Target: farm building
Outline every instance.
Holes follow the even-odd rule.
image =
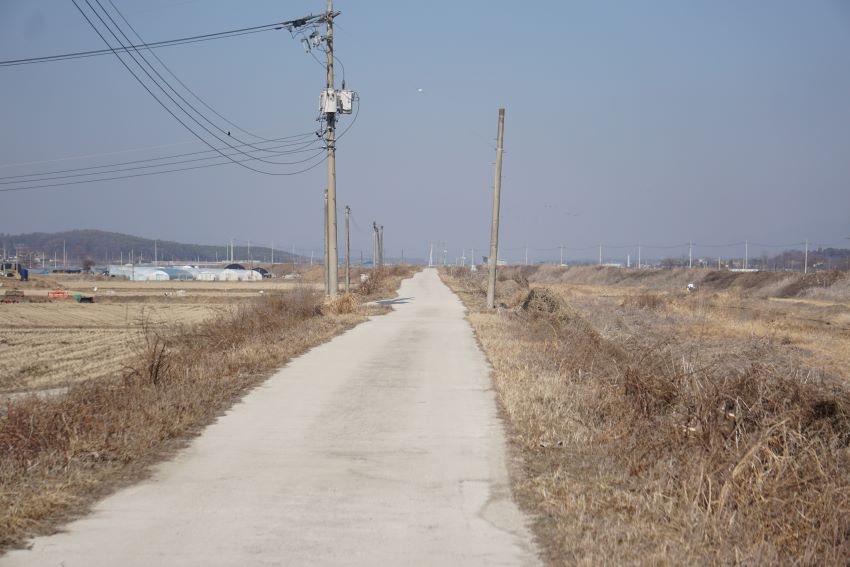
[[[164,281],[173,280],[186,281],[190,280],[207,281],[259,281],[263,280],[263,275],[257,271],[244,269],[196,268],[191,266],[175,267],[134,266],[130,265],[108,265],[108,275],[115,277],[123,277],[133,281]]]

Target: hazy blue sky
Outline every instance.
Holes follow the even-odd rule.
[[[447,240],[451,259],[475,245],[477,255],[488,245],[497,108],[507,107],[503,193],[502,256],[516,261],[527,242],[532,260],[557,256],[560,243],[576,249],[606,244],[605,258],[620,258],[636,250],[615,245],[672,245],[694,240],[697,254],[743,254],[742,247],[709,248],[704,245],[744,241],[780,245],[811,240],[814,244],[848,246],[850,234],[850,2],[843,0],[778,1],[523,1],[405,2],[337,0],[336,50],[346,70],[347,86],[357,91],[363,102],[357,123],[338,145],[338,206],[351,205],[355,218],[352,247],[368,249],[371,220],[384,223],[387,254],[425,257],[428,240]],[[230,166],[42,190],[0,193],[0,233],[94,228],[187,242],[223,243],[232,238],[321,251],[324,165],[299,176],[272,177]],[[0,69],[0,177],[97,165],[207,149],[166,113],[138,84],[113,55]],[[314,130],[324,71],[285,30],[157,50],[179,77],[222,114],[245,129],[273,138]],[[280,21],[324,10],[324,1],[113,0],[144,39],[154,41]],[[103,43],[68,0],[0,0],[0,60],[102,48]],[[596,250],[569,250],[568,257],[595,257]],[[685,250],[645,250],[649,257]]]

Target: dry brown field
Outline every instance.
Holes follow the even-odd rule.
[[[138,282],[93,276],[69,275],[49,278],[36,276],[29,282],[4,282],[0,290],[15,288],[24,290],[26,302],[0,305],[0,394],[62,388],[74,383],[119,376],[134,353],[144,327],[191,325],[227,312],[262,295],[282,293],[297,287],[317,288],[322,285],[309,281],[274,279],[255,282],[200,282],[192,281]],[[81,304],[72,299],[48,300],[48,292],[57,289],[93,297],[94,304]]]
[[[847,274],[736,274],[708,272],[507,267],[501,271],[497,292],[499,310],[485,310],[482,274],[448,273],[444,277],[468,305],[470,321],[494,369],[494,381],[518,465],[513,477],[515,495],[534,520],[534,531],[549,564],[566,564],[844,564],[850,553],[850,279]],[[695,292],[685,290],[691,281],[697,283]]]

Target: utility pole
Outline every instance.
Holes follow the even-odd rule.
[[[527,244],[524,245],[525,253],[525,264],[527,267],[528,263],[528,248]]]
[[[376,221],[373,221],[372,249],[372,263],[373,269],[377,269],[378,265],[378,230]]]
[[[378,240],[379,264],[383,270],[384,264],[384,260],[383,237],[383,231],[384,225],[379,225]]]
[[[428,266],[429,268],[433,267],[433,251],[434,245],[433,247],[433,242],[434,241],[430,242],[429,261]]]
[[[488,283],[487,298],[487,306],[490,310],[495,308],[495,291],[498,253],[498,241],[500,206],[501,174],[502,167],[505,109],[501,107],[498,112],[498,125],[493,204],[490,250]]]
[[[158,263],[158,254],[157,245],[157,241],[155,238],[154,245],[154,265],[156,266]]]
[[[807,273],[808,261],[808,240],[805,241],[804,263],[804,275],[808,274]]]
[[[689,241],[689,269],[692,269],[692,243],[693,242]]]
[[[745,240],[745,250],[744,263],[743,268],[747,270],[748,264],[748,242],[749,241]]]
[[[350,293],[350,233],[349,229],[350,213],[350,207],[346,205],[345,210],[345,293]]]
[[[324,252],[323,250],[324,258],[324,274],[325,294],[330,295],[330,273],[329,238],[329,234],[328,230],[329,226],[328,217],[328,193],[327,189],[324,193]]]
[[[602,265],[602,243],[600,243],[599,246],[599,257],[598,261],[599,265]]]
[[[338,260],[337,237],[336,192],[335,147],[336,112],[326,112],[327,127],[326,140],[327,145],[328,207],[328,255],[333,265],[328,274],[328,290],[330,298],[336,298],[338,291],[338,277],[337,264]],[[326,49],[327,89],[335,90],[334,76],[333,33],[333,0],[326,0]]]
[[[559,245],[560,253],[560,261],[559,265],[562,266],[563,266],[563,245],[561,245],[560,247]]]
[[[274,265],[274,242],[272,239],[271,244],[271,262],[272,268]]]
[[[641,269],[641,247],[642,246],[638,245],[638,257],[637,268],[640,269]]]
[[[250,239],[248,239],[247,244],[247,250],[249,258],[250,268],[251,269],[253,269],[253,258],[251,252],[251,246]]]
[[[66,253],[66,242],[63,238],[63,269],[67,267],[67,261],[66,263],[67,258]]]

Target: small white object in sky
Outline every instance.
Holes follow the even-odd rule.
[[[421,93],[423,93],[423,89],[422,88],[418,88],[418,92]]]

